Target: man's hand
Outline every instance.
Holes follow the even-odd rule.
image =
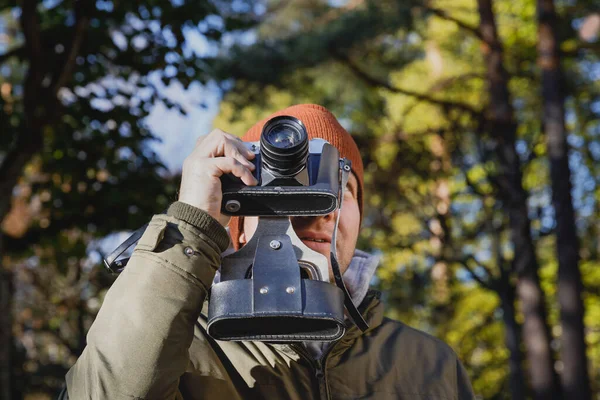
[[[220,176],[230,173],[241,179],[243,183],[251,187],[258,183],[251,171],[255,169],[254,165],[249,161],[255,157],[254,153],[247,148],[239,138],[215,128],[210,134],[198,138],[194,149],[190,155],[183,161],[182,178],[179,196],[179,201],[192,205],[205,211],[225,227],[231,217],[221,214],[222,190]]]

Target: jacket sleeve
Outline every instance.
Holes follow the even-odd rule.
[[[457,358],[456,362],[457,378],[457,400],[474,400],[475,398],[469,378],[465,369],[461,362]]]
[[[229,241],[226,231],[218,222],[202,211],[191,206],[177,202],[170,207],[167,215],[155,215],[138,243],[126,267],[106,294],[101,308],[87,336],[87,346],[78,360],[66,376],[69,398],[77,399],[179,399],[178,383],[189,362],[188,350],[192,341],[195,322],[199,316],[205,298],[221,260],[220,255],[226,248]]]

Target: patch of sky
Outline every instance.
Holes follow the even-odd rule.
[[[5,77],[9,77],[11,74],[11,67],[8,65],[2,65],[4,66],[0,67],[0,74]]]
[[[218,106],[220,99],[220,92],[215,82],[204,86],[194,82],[185,90],[180,82],[173,80],[169,86],[165,86],[156,75],[151,75],[150,80],[165,97],[178,104],[186,111],[187,115],[181,115],[176,109],[169,109],[161,102],[156,103],[146,121],[154,134],[162,141],[149,144],[172,174],[180,170],[184,160],[194,147],[197,138],[201,135],[209,133],[212,128],[212,122],[218,111]]]
[[[125,122],[121,124],[120,125],[118,131],[119,129],[119,132],[120,136],[125,137],[131,137],[131,126],[129,122]]]
[[[152,16],[156,18],[160,18],[162,15],[162,9],[159,7],[158,6],[154,6],[152,9]]]
[[[132,47],[137,51],[140,51],[148,47],[149,42],[146,36],[141,34],[133,37],[131,40]]]
[[[132,150],[128,147],[120,147],[117,151],[117,159],[120,160],[129,160],[135,158],[135,156]]]
[[[143,30],[146,26],[146,21],[141,20],[139,17],[129,12],[126,16],[125,20],[127,25],[128,26],[138,31],[139,31]]]
[[[74,12],[68,12],[65,21],[65,25],[70,27],[73,26],[74,26],[76,20]]]
[[[463,159],[466,165],[470,166],[474,165],[477,161],[477,159],[475,155],[470,153],[465,153]]]
[[[567,136],[567,143],[571,146],[575,148],[579,148],[583,146],[584,144],[584,140],[581,136],[574,134],[570,134],[568,135]]]
[[[106,97],[106,89],[101,85],[97,83],[90,83],[87,87],[88,91],[92,93],[97,97]]]
[[[478,242],[478,248],[473,256],[480,262],[486,262],[492,259],[492,254],[490,250],[493,246],[491,239],[487,235]]]
[[[150,18],[151,16],[151,14],[147,7],[145,5],[141,5],[143,6],[138,7],[138,12],[142,19],[146,20]]]
[[[121,30],[114,30],[110,32],[110,34],[114,44],[121,50],[123,51],[127,49],[128,45],[128,43],[126,37]]]
[[[230,6],[232,11],[236,12],[237,13],[247,13],[251,11],[251,5],[248,1],[240,0],[232,0]]]
[[[452,213],[456,213],[462,216],[463,221],[469,224],[472,224],[476,222],[478,213],[481,209],[483,204],[481,199],[475,198],[469,198],[469,200],[464,202],[458,198],[451,206]]]
[[[546,207],[550,205],[551,199],[550,192],[549,188],[545,187],[542,190],[532,191],[528,199],[528,205],[529,209],[534,208]]]
[[[600,80],[600,63],[594,63],[591,69],[590,74],[590,79],[594,81]],[[595,103],[598,104],[598,102]]]
[[[58,97],[62,104],[67,106],[72,104],[76,101],[77,97],[71,90],[65,87],[62,88],[58,90]]]
[[[336,7],[337,8],[342,7],[348,4],[348,0],[328,0],[328,5],[332,7]]]
[[[162,38],[164,41],[167,47],[171,48],[175,48],[177,45],[177,40],[170,27],[163,27],[162,30]]]
[[[573,187],[572,191],[573,201],[573,206],[579,215],[584,216],[590,216],[593,212],[594,204],[589,202],[590,196],[587,195],[591,192],[592,194],[596,187],[596,182],[590,171],[583,160],[582,155],[578,152],[572,152],[569,158],[572,175],[571,180]]]
[[[250,46],[256,43],[258,38],[256,31],[244,31],[242,32],[229,32],[224,34],[222,38],[222,46],[225,48],[229,48],[235,45],[246,46]]]
[[[164,70],[163,73],[164,76],[168,78],[171,78],[176,76],[177,74],[177,69],[175,66],[171,65],[167,65]]]
[[[523,100],[525,99],[517,98],[513,100],[513,108],[514,106],[515,110],[519,110],[523,108],[526,104],[527,103]]]
[[[204,57],[216,56],[218,53],[218,44],[210,41],[202,34],[200,29],[185,27],[183,30],[185,41],[183,45],[183,53],[185,58],[188,59],[194,56],[201,58]]]
[[[566,124],[571,125],[577,123],[578,118],[577,117],[576,113],[572,111],[572,109],[568,108],[565,114],[565,120]]]
[[[588,145],[588,148],[594,160],[594,161],[598,161],[600,158],[600,143],[596,141],[592,142]]]
[[[62,0],[43,0],[42,3],[43,7],[47,9],[51,9],[55,7],[63,2]]]
[[[91,106],[96,109],[100,111],[106,112],[111,110],[114,108],[114,104],[109,99],[103,98],[95,98],[90,101]]]
[[[223,18],[218,15],[212,14],[206,16],[203,21],[198,24],[198,28],[203,32],[206,32],[206,30],[211,29],[224,30],[225,26]]]
[[[541,230],[544,231],[548,231],[552,230],[555,226],[554,210],[551,206],[547,209],[552,211],[547,214],[544,214],[541,219]]]
[[[125,96],[118,94],[112,98],[112,102],[115,106],[122,107],[127,105],[127,99]]]
[[[415,45],[421,43],[422,39],[420,35],[419,34],[415,32],[412,32],[408,34],[406,38],[406,42],[411,45]]]
[[[265,14],[267,10],[267,8],[265,4],[258,2],[258,3],[254,5],[254,14],[258,16],[261,16]]]
[[[476,283],[471,274],[466,268],[460,267],[456,272],[456,278],[463,283],[470,282],[476,285]],[[479,266],[472,269],[474,274],[482,280],[486,280],[488,278],[486,270],[483,267]]]
[[[96,130],[100,129],[101,124],[99,120],[93,119],[95,120],[90,121],[89,126],[91,128],[94,130]]]
[[[529,151],[527,142],[524,140],[520,139],[518,140],[517,140],[515,144],[516,150],[519,155],[523,155],[528,153],[528,151]]]
[[[106,0],[97,0],[96,2],[96,6],[98,10],[106,11],[108,12],[112,12],[114,8],[114,5],[112,1]]]
[[[165,61],[170,64],[178,62],[180,59],[180,55],[177,53],[173,51],[172,52],[168,52],[165,56]]]

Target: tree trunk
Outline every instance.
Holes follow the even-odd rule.
[[[39,20],[36,9],[38,5],[37,1],[29,0],[23,2],[21,20],[21,24],[25,38],[25,47],[29,65],[24,83],[24,99],[25,121],[19,132],[15,145],[9,149],[4,159],[0,165],[0,193],[4,194],[0,198],[0,224],[11,209],[12,193],[25,166],[36,152],[42,148],[43,141],[41,120],[39,116],[44,113],[39,100],[44,98],[45,91],[42,85],[44,64],[42,58],[41,43],[39,29]],[[12,360],[13,339],[12,332],[12,274],[10,266],[4,266],[2,242],[2,232],[0,232],[0,400],[8,400],[13,399],[14,389],[12,378],[14,366]]]
[[[511,240],[514,247],[513,271],[518,274],[517,293],[524,315],[524,338],[529,364],[529,369],[534,399],[556,399],[560,397],[558,380],[555,372],[545,307],[544,295],[539,282],[537,261],[534,246],[530,232],[530,222],[527,211],[527,195],[522,185],[522,176],[519,158],[515,148],[516,126],[508,88],[508,77],[503,65],[503,50],[497,32],[491,0],[477,0],[480,16],[480,31],[485,45],[484,51],[490,100],[487,118],[489,125],[488,129],[496,146],[496,154],[499,170],[497,181],[500,198],[508,212]]]
[[[557,251],[559,264],[558,279],[558,295],[562,328],[561,341],[561,356],[563,364],[561,379],[565,398],[587,400],[591,398],[585,343],[584,308],[581,296],[583,288],[579,266],[579,243],[575,223],[575,217],[572,201],[568,150],[564,117],[565,111],[556,22],[557,18],[553,0],[538,0],[538,64],[541,69],[543,108],[543,120],[550,166],[552,197],[556,221]]]
[[[13,346],[12,339],[12,274],[2,266],[2,234],[0,231],[0,400],[9,400],[12,398],[11,393],[12,387],[11,383],[12,363],[12,359],[11,354]]]
[[[515,297],[515,292],[509,281],[505,281],[499,289],[499,293],[501,301],[501,305],[503,312],[503,320],[505,327],[505,343],[510,353],[509,361],[510,379],[509,377],[511,398],[513,400],[526,400],[526,389],[524,381],[524,375],[522,365],[523,360],[521,348],[521,327],[516,320]]]
[[[503,312],[503,319],[505,331],[505,343],[510,353],[509,362],[509,369],[510,373],[509,377],[510,391],[512,400],[526,400],[527,390],[524,379],[523,362],[523,353],[521,348],[522,338],[522,327],[516,320],[516,313],[515,302],[516,298],[515,287],[511,281],[512,269],[505,260],[502,253],[502,245],[500,235],[501,231],[494,231],[494,251],[497,262],[497,267],[500,272],[500,276],[495,286],[501,301],[501,305]]]

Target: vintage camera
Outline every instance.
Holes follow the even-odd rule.
[[[223,199],[222,212],[230,215],[259,216],[257,228],[249,242],[239,250],[222,258],[220,281],[211,287],[207,331],[214,338],[221,340],[258,340],[274,342],[315,341],[331,341],[339,339],[345,333],[344,306],[348,310],[350,317],[364,331],[367,325],[353,304],[349,293],[343,282],[336,255],[336,243],[337,219],[332,237],[329,257],[309,249],[294,231],[289,217],[326,215],[341,207],[343,190],[351,170],[349,159],[340,159],[338,150],[322,138],[309,140],[305,125],[295,117],[281,116],[269,120],[264,126],[259,142],[246,144],[255,152],[255,176],[260,184],[251,188],[232,175],[222,176]],[[333,272],[335,283],[329,281],[329,263]]]
[[[222,212],[229,215],[260,216],[254,235],[240,250],[223,256],[220,271],[220,280],[211,285],[207,326],[207,333],[217,340],[256,340],[274,342],[317,341],[332,341],[341,338],[346,330],[344,308],[363,332],[368,326],[356,308],[343,281],[336,254],[336,232],[341,212],[337,213],[329,257],[314,251],[306,246],[296,234],[289,217],[326,215],[341,207],[343,191],[351,170],[349,159],[340,159],[338,150],[322,138],[309,140],[305,125],[295,117],[281,116],[269,120],[263,129],[259,142],[246,144],[255,152],[255,176],[260,183],[256,186],[247,186],[233,175],[221,176],[223,196]],[[126,249],[139,239],[145,229],[144,226],[104,260],[111,271],[119,272],[125,267],[126,261],[115,261]],[[329,264],[333,273],[335,285],[329,279]]]
[[[246,144],[257,156],[252,160],[255,165],[254,175],[260,184],[252,187],[247,186],[238,178],[230,174],[221,177],[223,192],[222,212],[227,215],[252,216],[299,216],[324,215],[334,211],[337,207],[341,164],[338,150],[322,138],[309,140],[305,126],[299,119],[289,116],[279,116],[268,121],[262,130],[260,141]]]

